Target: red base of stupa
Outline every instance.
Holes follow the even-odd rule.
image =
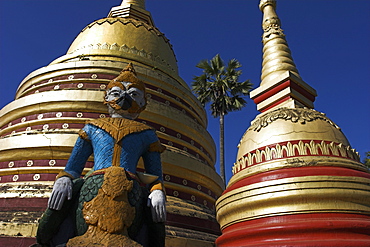
[[[336,246],[346,246],[361,247],[370,246],[370,216],[358,214],[327,213],[327,214],[318,213],[316,214],[305,214],[270,217],[242,222],[232,225],[224,229],[220,237],[216,241],[217,246],[304,246],[310,247],[319,246],[325,246],[329,247]]]

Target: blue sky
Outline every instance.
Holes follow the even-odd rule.
[[[351,144],[363,158],[366,151],[370,151],[370,110],[370,71],[370,34],[370,0],[278,0],[277,11],[294,60],[303,80],[317,90],[318,96],[314,104],[316,110],[323,112],[341,128]],[[256,88],[259,84],[262,58],[261,29],[262,14],[258,8],[259,0],[147,0],[146,9],[151,12],[156,26],[171,40],[177,59],[181,77],[190,85],[193,76],[202,72],[194,66],[202,59],[211,59],[218,52],[225,61],[235,58],[241,62],[243,71],[242,80],[250,79]],[[121,4],[119,0],[0,0],[0,104],[1,108],[13,100],[18,85],[29,73],[48,64],[53,60],[65,54],[73,40],[84,27],[95,20],[106,17],[112,7]],[[237,145],[241,137],[257,114],[256,107],[252,100],[248,99],[248,104],[242,111],[231,113],[226,116],[226,159],[227,179],[231,177],[231,168],[236,159]],[[208,128],[218,147],[218,120],[209,115],[209,124]]]

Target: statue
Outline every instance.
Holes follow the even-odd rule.
[[[39,246],[104,246],[164,246],[166,213],[165,204],[165,195],[160,154],[165,149],[160,143],[154,129],[142,123],[134,121],[146,106],[145,84],[137,78],[131,62],[120,74],[108,84],[104,100],[111,117],[89,120],[81,131],[64,170],[59,173],[54,184],[51,196],[48,202],[48,208],[40,220],[37,236]],[[86,175],[84,179],[80,178],[86,161],[91,154],[94,154],[94,166],[91,172]],[[146,173],[136,173],[136,166],[142,156]]]

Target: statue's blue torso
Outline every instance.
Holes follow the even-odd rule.
[[[79,137],[78,138],[66,166],[65,171],[67,172],[76,178],[80,176],[87,160],[90,155],[94,152],[94,171],[112,166],[112,162],[114,149],[114,145],[116,141],[111,135],[101,128],[91,124],[87,124],[82,130],[87,134],[88,138],[86,139]],[[160,153],[156,152],[150,152],[149,149],[150,144],[157,142],[158,140],[154,130],[149,129],[143,131],[129,134],[122,138],[120,142],[121,149],[120,152],[120,166],[132,173],[136,173],[136,167],[140,157],[143,157],[144,164],[146,172],[155,175],[159,176],[159,180],[163,181],[161,167]]]

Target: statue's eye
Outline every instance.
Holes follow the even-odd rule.
[[[136,98],[142,96],[142,94],[140,90],[136,88],[130,88],[128,91],[129,95],[134,98]]]
[[[117,90],[113,90],[109,92],[109,95],[116,97],[119,97],[120,96],[120,92]]]

